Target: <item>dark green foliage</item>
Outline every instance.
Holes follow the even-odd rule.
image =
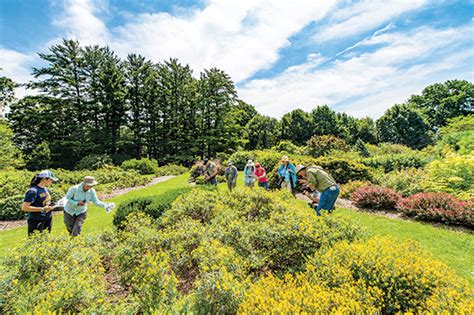
[[[26,168],[29,170],[41,170],[50,167],[51,163],[51,152],[47,142],[43,142],[36,146],[31,153],[27,155]]]
[[[425,117],[422,113],[411,106],[406,104],[396,105],[387,110],[383,116],[378,119],[376,123],[378,136],[379,140],[383,142],[388,142],[402,144],[415,149],[419,149],[423,148],[432,142],[432,135],[430,126]]]
[[[114,215],[113,222],[114,226],[120,229],[124,228],[124,223],[128,215],[133,212],[140,212],[148,215],[154,219],[158,219],[164,212],[170,208],[173,201],[179,196],[191,190],[189,186],[168,191],[167,193],[152,197],[142,197],[131,199],[121,204],[117,209]]]
[[[331,135],[324,135],[322,136],[314,136],[309,139],[306,146],[307,150],[307,154],[312,155],[310,156],[317,157],[322,156],[330,154],[332,150],[344,150],[348,149],[348,146],[344,140]]]
[[[300,109],[296,109],[285,115],[281,118],[281,140],[288,140],[298,145],[304,145],[313,134],[311,118],[309,114]]]
[[[412,96],[408,101],[427,116],[432,130],[437,130],[438,128],[446,125],[449,118],[471,114],[474,107],[474,85],[470,82],[463,80],[449,80],[442,83],[437,83],[424,88],[421,94]]]
[[[245,128],[246,130],[246,140],[247,142],[245,146],[247,150],[263,149],[267,149],[277,144],[280,138],[280,123],[277,119],[257,114],[250,120]]]
[[[362,157],[369,157],[370,155],[370,153],[365,144],[364,141],[362,141],[359,137],[356,142],[354,146],[354,149],[359,152]]]
[[[79,170],[83,170],[87,169],[92,170],[96,170],[104,167],[108,165],[112,165],[114,163],[113,162],[110,156],[106,154],[92,154],[83,158],[76,164],[75,169]]]
[[[15,195],[17,196],[8,197],[4,199],[0,199],[0,220],[16,220],[25,219],[27,216],[27,212],[21,210],[21,205],[23,201],[24,195]]]

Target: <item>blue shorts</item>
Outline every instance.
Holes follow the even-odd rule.
[[[320,209],[321,210],[325,210],[332,211],[340,192],[340,189],[338,185],[333,185],[325,190],[321,193],[320,200],[316,210],[318,216],[321,215]]]

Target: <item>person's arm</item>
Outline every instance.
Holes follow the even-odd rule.
[[[66,197],[67,202],[68,202],[75,206],[80,206],[84,205],[83,201],[73,200],[76,190],[75,185],[68,190]]]
[[[91,188],[90,190],[91,198],[91,202],[100,207],[105,208],[106,206],[106,204],[98,199],[96,192],[94,188]]]
[[[234,180],[235,182],[238,176],[238,171],[236,167],[233,168],[234,176]]]
[[[31,206],[31,202],[32,204],[36,198],[36,194],[34,191],[30,190],[26,193],[24,200],[22,204],[21,209],[26,212],[47,212],[51,211],[54,207],[50,206],[41,207]]]

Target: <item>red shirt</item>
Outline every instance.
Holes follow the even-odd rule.
[[[263,183],[268,181],[265,170],[263,167],[259,167],[261,168],[256,168],[254,174],[258,177],[264,175],[265,175],[264,177],[260,178],[258,178],[258,182]]]

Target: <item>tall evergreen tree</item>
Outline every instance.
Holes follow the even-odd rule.
[[[289,140],[293,143],[299,145],[303,145],[309,140],[313,133],[311,116],[307,113],[300,109],[296,109],[286,114],[281,118],[281,140]]]

